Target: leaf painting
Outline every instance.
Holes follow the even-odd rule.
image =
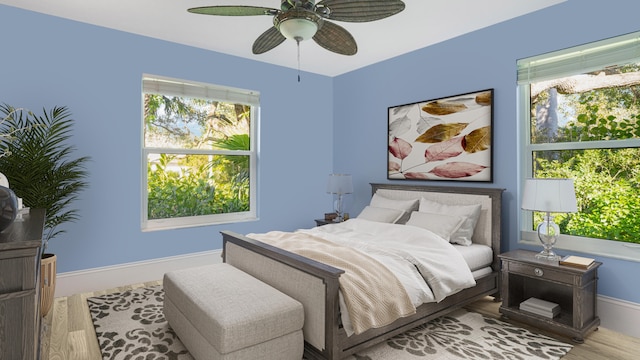
[[[425,104],[422,108],[422,110],[432,115],[447,115],[455,113],[466,110],[468,108],[465,104],[452,101],[435,101]]]
[[[411,121],[408,116],[404,116],[395,120],[389,124],[389,136],[392,136],[396,137],[401,135],[405,133],[411,129]]]
[[[395,107],[391,109],[391,114],[395,116],[404,116],[410,111],[413,106],[413,104],[410,104],[406,105]]]
[[[428,143],[436,143],[448,140],[460,134],[468,125],[468,123],[450,123],[448,124],[439,124],[432,127],[415,139],[415,142]]]
[[[487,168],[486,166],[465,162],[450,162],[445,164],[437,166],[430,171],[429,172],[439,177],[455,179],[456,178],[468,177],[476,174]]]
[[[429,180],[434,181],[492,181],[492,164],[493,88],[480,91],[407,104],[388,108],[388,152],[387,179]]]
[[[423,133],[429,129],[431,127],[441,122],[438,118],[434,117],[428,117],[424,118],[420,118],[417,122],[416,125],[416,129],[418,133]]]
[[[428,175],[424,173],[418,172],[408,172],[404,173],[404,178],[409,179],[429,179]]]
[[[483,106],[490,106],[492,103],[492,92],[490,91],[486,91],[476,95],[475,100],[476,103]]]
[[[399,159],[404,159],[411,153],[412,149],[412,145],[406,141],[402,139],[395,137],[389,144],[388,148],[390,153],[395,157]]]
[[[474,130],[468,134],[464,136],[464,142],[463,147],[466,152],[470,153],[474,153],[486,150],[490,147],[491,143],[490,132],[490,128],[487,126]]]
[[[457,137],[444,142],[439,143],[431,146],[425,151],[425,162],[444,160],[460,155],[464,150],[463,145],[462,145],[464,137]]]

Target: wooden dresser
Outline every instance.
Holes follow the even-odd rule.
[[[17,219],[11,226],[0,233],[0,359],[39,359],[41,313],[40,312],[40,260],[42,251],[45,211],[40,209],[34,209],[22,214],[22,219]]]

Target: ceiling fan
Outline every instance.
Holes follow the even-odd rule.
[[[198,14],[226,16],[244,16],[267,15],[273,16],[273,26],[258,37],[253,44],[252,50],[254,54],[262,54],[276,47],[288,38],[294,40],[298,43],[311,38],[322,47],[330,51],[344,55],[353,55],[357,53],[357,45],[355,39],[346,29],[327,20],[350,22],[369,22],[385,18],[401,12],[405,7],[404,1],[396,0],[323,0],[316,3],[312,0],[281,0],[280,9],[252,6],[211,6],[188,8],[189,12]]]

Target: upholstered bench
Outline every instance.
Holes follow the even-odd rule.
[[[164,315],[170,325],[193,357],[198,360],[253,360],[257,359],[302,360],[304,343],[302,329],[304,317],[302,304],[268,285],[230,265],[224,263],[169,272],[164,275],[163,286],[165,291],[164,306]]]

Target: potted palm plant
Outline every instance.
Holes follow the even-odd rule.
[[[6,119],[0,125],[0,133],[10,133],[11,135],[0,140],[0,151],[6,155],[0,158],[0,171],[8,178],[11,188],[22,201],[25,207],[34,208],[42,208],[46,210],[44,245],[41,267],[42,300],[41,311],[44,317],[52,307],[55,290],[56,268],[56,255],[47,252],[48,241],[66,232],[58,226],[78,219],[78,210],[69,207],[78,196],[79,192],[89,185],[85,180],[88,175],[85,166],[90,157],[74,157],[75,148],[67,142],[71,138],[74,121],[67,107],[55,107],[49,111],[43,110],[43,115],[37,115],[29,111],[19,110],[5,104],[0,106],[0,113],[4,113]],[[15,129],[24,129],[16,133]]]

